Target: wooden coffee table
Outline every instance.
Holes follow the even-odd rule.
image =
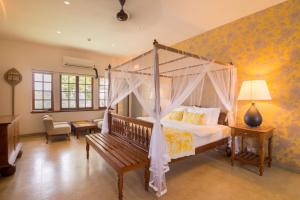
[[[80,133],[89,131],[91,133],[92,131],[95,132],[99,131],[99,129],[96,123],[95,123],[91,121],[85,120],[81,120],[83,121],[75,121],[71,122],[72,133],[73,131],[76,136],[78,140],[79,136]]]

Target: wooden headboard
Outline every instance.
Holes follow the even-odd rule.
[[[218,124],[222,125],[226,125],[227,127],[228,123],[226,120],[227,113],[225,112],[220,112],[219,119],[218,120]]]

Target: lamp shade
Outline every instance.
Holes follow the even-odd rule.
[[[265,80],[251,80],[247,81],[243,81],[241,88],[239,93],[238,100],[271,100],[270,92],[269,92],[267,84]]]

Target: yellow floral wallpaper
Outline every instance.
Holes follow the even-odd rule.
[[[273,150],[275,162],[283,166],[300,171],[300,0],[290,0],[283,3],[215,29],[176,44],[175,47],[183,50],[187,50],[210,58],[226,62],[233,62],[238,70],[238,91],[242,81],[252,79],[265,79],[268,84],[272,98],[272,101],[256,102],[257,106],[264,118],[264,124],[268,124],[276,127]],[[242,121],[244,113],[250,105],[250,102],[238,102],[238,121]]]

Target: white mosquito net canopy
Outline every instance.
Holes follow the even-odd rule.
[[[165,174],[169,169],[168,164],[170,160],[167,150],[166,142],[162,130],[160,120],[178,106],[185,104],[203,106],[218,106],[227,111],[227,117],[229,125],[235,124],[235,103],[236,77],[236,68],[232,65],[225,65],[185,52],[153,42],[155,47],[151,50],[123,64],[108,70],[107,75],[109,79],[109,92],[108,105],[104,115],[104,119],[102,127],[102,133],[108,132],[108,114],[109,108],[114,106],[131,93],[134,93],[146,113],[154,119],[149,150],[149,158],[151,159],[150,168],[151,175],[149,185],[156,191],[158,196],[160,196],[167,192]]]

